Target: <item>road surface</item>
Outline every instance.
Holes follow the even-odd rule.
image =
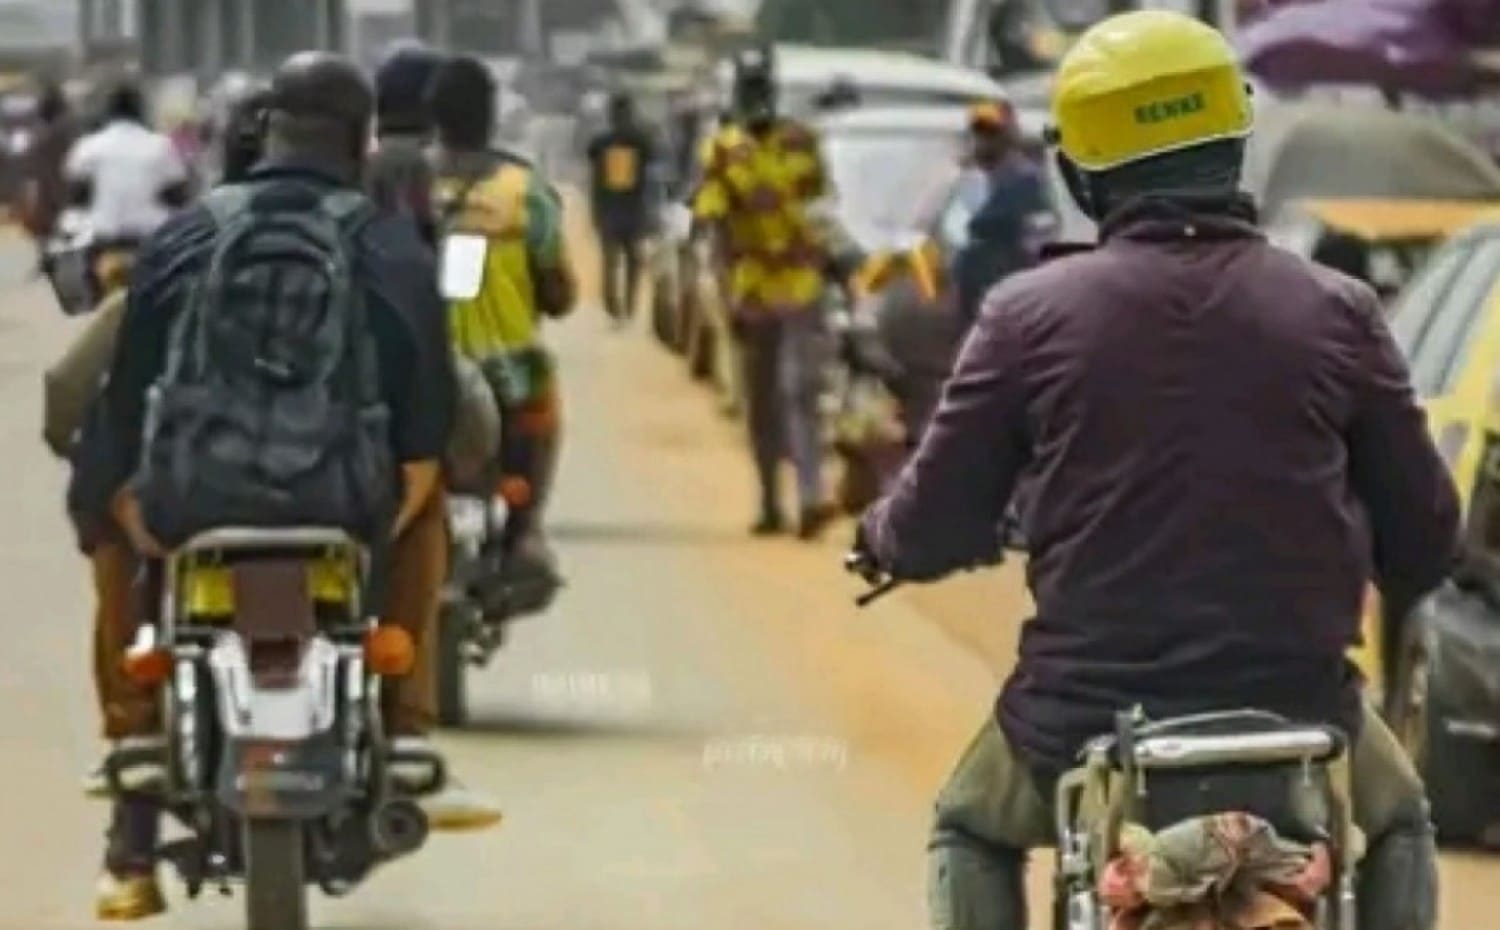
[[[385,870],[348,900],[315,903],[318,926],[351,930],[911,930],[924,925],[924,839],[931,797],[966,739],[985,716],[1025,604],[1017,578],[1008,570],[894,598],[863,614],[851,608],[852,583],[838,571],[839,545],[750,540],[745,533],[754,503],[738,433],[643,332],[611,333],[595,307],[557,329],[567,393],[568,438],[554,530],[570,585],[552,614],[523,625],[496,664],[474,679],[475,727],[443,738],[458,774],[505,802],[507,822],[487,834],[436,838],[418,857]],[[61,514],[62,468],[48,458],[38,438],[39,374],[77,325],[58,316],[42,286],[24,283],[25,253],[13,244],[0,249],[0,447],[7,449],[0,568],[9,615],[0,685],[1,930],[72,930],[91,925],[91,889],[99,854],[104,807],[79,795],[77,781],[99,752],[88,672],[88,583]],[[1444,862],[1446,930],[1492,926],[1500,868],[1485,859],[1449,857]],[[188,901],[169,883],[173,911],[148,926],[210,930],[239,926],[238,901]],[[1032,888],[1045,892],[1045,868],[1037,868]]]

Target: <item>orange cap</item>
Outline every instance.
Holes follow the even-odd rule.
[[[973,104],[969,109],[969,123],[971,130],[999,131],[1006,128],[1012,123],[1012,115],[1008,104],[990,101],[983,101]]]

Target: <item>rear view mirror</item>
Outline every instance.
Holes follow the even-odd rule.
[[[453,234],[444,238],[441,251],[439,282],[441,295],[449,301],[471,300],[477,297],[482,286],[489,242],[483,236],[460,234]]]

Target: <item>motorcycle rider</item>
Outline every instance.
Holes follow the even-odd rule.
[[[125,82],[111,91],[105,104],[102,127],[77,141],[68,155],[63,172],[70,189],[70,203],[85,208],[97,252],[118,251],[129,254],[191,196],[191,175],[170,138],[150,128],[146,98],[138,86]]]
[[[432,211],[432,171],[426,152],[432,135],[431,115],[427,105],[427,91],[444,57],[439,52],[419,42],[397,44],[390,51],[375,73],[377,107],[376,146],[370,163],[367,186],[371,197],[381,209],[404,215],[416,224],[423,239],[432,247],[436,242],[436,221]]]
[[[989,294],[923,442],[892,491],[863,521],[860,546],[895,577],[926,581],[992,556],[1003,514],[1019,481],[1028,490],[1021,514],[1031,551],[1028,573],[1038,613],[1023,629],[1018,661],[996,708],[939,795],[929,858],[932,924],[943,930],[1015,930],[1026,926],[1023,874],[1027,849],[1054,843],[1049,789],[1087,739],[1110,730],[1114,712],[1140,704],[1151,717],[1254,706],[1300,720],[1337,724],[1350,734],[1354,818],[1370,843],[1360,871],[1360,927],[1370,930],[1430,930],[1435,922],[1436,852],[1421,779],[1388,728],[1361,700],[1359,676],[1344,654],[1357,637],[1362,594],[1372,576],[1398,615],[1442,581],[1456,555],[1458,499],[1417,405],[1406,368],[1369,287],[1267,244],[1238,185],[1253,108],[1234,53],[1221,34],[1189,16],[1152,10],[1111,17],[1084,34],[1056,71],[1052,107],[1060,168],[1075,199],[1101,226],[1101,244],[1009,278]]]
[[[106,573],[97,571],[102,622],[133,626],[130,586],[137,558],[163,554],[145,522],[129,482],[140,452],[147,391],[161,373],[169,330],[214,246],[216,226],[205,207],[180,212],[145,243],[132,282],[112,369],[75,452],[69,507],[84,546],[98,561],[101,551],[118,553]],[[442,305],[431,256],[406,223],[378,216],[364,225],[354,241],[375,338],[403,480],[403,494],[394,532],[398,538],[413,525],[437,482],[437,461],[447,440],[453,392]],[[295,55],[276,72],[266,115],[266,159],[252,171],[249,182],[270,196],[359,184],[374,96],[356,65],[338,55],[315,52]],[[165,909],[155,875],[154,854],[159,812],[148,801],[116,801],[97,904],[101,919],[139,919]],[[430,650],[429,617],[405,606],[426,598],[397,544],[385,608],[387,622],[405,624],[420,653]],[[456,788],[421,800],[434,829],[471,828],[496,822],[499,812],[481,799]],[[422,721],[396,717],[387,724],[397,743],[426,743]],[[154,734],[154,707],[142,701],[140,719],[120,722],[112,736]],[[130,632],[116,628],[112,640],[121,649]]]
[[[518,477],[525,480],[528,490],[518,497],[511,492],[512,513],[502,536],[492,541],[486,556],[502,567],[487,577],[486,609],[497,613],[541,607],[556,589],[556,570],[544,537],[543,513],[556,464],[560,439],[559,395],[555,361],[542,339],[542,317],[560,318],[572,311],[577,289],[573,266],[564,242],[561,199],[531,163],[507,150],[493,147],[498,87],[488,67],[476,58],[460,55],[441,64],[430,88],[430,104],[437,133],[435,202],[442,234],[455,233],[484,239],[482,285],[473,298],[452,301],[449,318],[452,343],[458,354],[477,363],[487,375],[503,410],[507,444],[519,435],[518,445],[527,450],[525,474],[501,476],[501,486]],[[536,602],[518,607],[508,599],[512,580],[524,580],[526,591],[539,591]]]
[[[801,502],[800,537],[816,539],[838,512],[826,497],[822,474],[823,450],[818,403],[828,344],[822,303],[829,257],[812,206],[828,193],[828,180],[815,131],[780,114],[772,51],[767,47],[743,51],[734,64],[735,121],[712,137],[703,180],[694,199],[694,216],[716,235],[733,329],[741,343],[752,445],[760,489],[760,517],[751,529],[756,536],[781,533],[785,525],[780,503],[778,471],[784,457],[795,465]]]

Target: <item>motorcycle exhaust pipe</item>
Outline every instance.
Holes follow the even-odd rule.
[[[408,799],[397,799],[385,803],[372,812],[370,819],[371,839],[376,849],[384,856],[393,858],[413,853],[423,845],[429,833],[429,827],[426,815],[416,803]]]

